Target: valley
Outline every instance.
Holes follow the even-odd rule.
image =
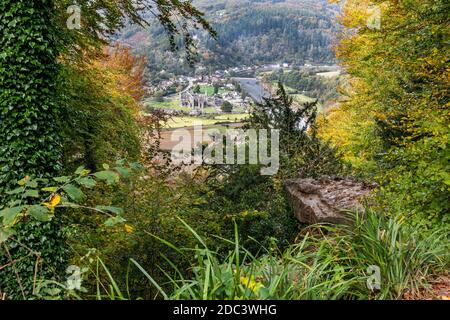
[[[307,64],[294,70],[288,63],[249,67],[245,66],[216,71],[211,75],[200,75],[196,77],[191,77],[184,75],[178,76],[162,82],[157,86],[152,88],[150,95],[155,95],[154,91],[158,92],[157,96],[145,97],[143,101],[145,112],[162,111],[171,116],[169,122],[164,126],[161,141],[163,150],[169,150],[174,144],[170,139],[171,133],[181,128],[186,128],[189,132],[193,130],[194,122],[198,125],[208,126],[209,129],[217,129],[222,131],[230,126],[241,126],[248,117],[254,104],[263,104],[265,98],[269,98],[276,89],[278,82],[272,80],[273,74],[284,73],[301,72],[306,74],[315,76],[319,84],[321,79],[335,79],[339,77],[341,72],[339,66],[315,65]],[[316,99],[307,96],[308,92],[286,87],[297,106],[307,102],[312,102]],[[223,104],[229,104],[230,110],[224,110]],[[323,100],[324,104],[334,102]],[[323,110],[322,102],[318,107]]]

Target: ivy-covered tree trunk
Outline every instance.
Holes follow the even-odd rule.
[[[59,106],[57,102],[58,53],[58,44],[54,18],[55,10],[53,0],[0,0],[0,209],[13,200],[6,192],[16,186],[16,182],[27,175],[39,177],[55,174],[60,168],[61,146],[57,127]],[[64,248],[60,230],[57,222],[43,224],[30,221],[22,227],[11,242],[0,244],[0,266],[8,264],[11,260],[20,259],[15,263],[0,270],[0,290],[6,293],[9,298],[20,298],[29,297],[32,292],[34,276],[51,277],[60,270],[64,262]]]

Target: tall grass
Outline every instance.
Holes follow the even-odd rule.
[[[394,217],[386,217],[369,210],[365,215],[353,215],[354,224],[350,226],[317,226],[321,236],[312,236],[309,232],[299,242],[282,252],[276,248],[262,248],[265,252],[257,258],[240,245],[237,228],[234,241],[225,240],[233,249],[224,257],[207,247],[204,240],[185,222],[181,221],[199,241],[199,247],[188,249],[176,249],[196,256],[196,262],[191,268],[192,276],[185,280],[182,273],[173,265],[173,272],[165,273],[173,289],[168,299],[288,299],[286,300],[309,299],[395,299],[401,298],[405,290],[416,291],[420,288],[427,288],[427,281],[431,275],[448,271],[449,263],[449,228],[442,227],[424,238],[419,230],[404,220]],[[367,282],[369,275],[368,270],[371,265],[380,269],[380,288],[376,290],[369,289]],[[168,274],[177,274],[176,278]]]
[[[189,270],[181,270],[165,256],[160,257],[171,265],[171,270],[160,270],[167,277],[167,282],[159,283],[136,261],[130,258],[130,266],[138,268],[148,280],[148,284],[157,289],[155,299],[222,300],[259,299],[310,300],[335,299],[398,299],[408,290],[413,292],[427,287],[427,281],[433,275],[448,272],[449,262],[449,227],[442,227],[426,237],[422,236],[421,232],[401,218],[383,216],[369,210],[363,215],[353,215],[354,223],[350,226],[315,226],[314,232],[307,232],[297,243],[282,251],[275,246],[269,248],[261,247],[261,252],[257,257],[241,246],[239,234],[236,225],[234,240],[221,239],[229,246],[228,254],[219,253],[208,247],[205,240],[190,226],[180,219],[180,223],[184,225],[197,240],[198,246],[194,248],[180,248],[162,239],[158,239],[181,255],[195,258]],[[96,283],[96,294],[82,296],[89,299],[137,299],[130,296],[127,284],[125,290],[121,290],[106,266],[99,260],[94,271]],[[367,281],[371,274],[367,271],[371,265],[380,269],[380,288],[372,290],[368,288]],[[81,298],[77,295],[72,297]]]
[[[426,288],[429,277],[434,273],[448,272],[449,267],[450,247],[449,239],[450,229],[446,226],[442,226],[426,236],[416,227],[406,221],[404,216],[386,218],[370,211],[366,217],[356,216],[355,228],[347,230],[352,242],[353,264],[361,266],[368,265],[377,265],[381,270],[381,289],[375,296],[382,299],[400,298],[406,289],[416,292],[420,288]]]

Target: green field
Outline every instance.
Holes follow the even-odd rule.
[[[164,98],[164,101],[157,101],[151,98],[147,99],[143,102],[144,106],[148,108],[161,109],[166,109],[182,111],[187,112],[191,111],[190,108],[182,107],[180,105],[180,100],[179,96],[173,96],[175,97],[168,98]]]
[[[244,120],[248,118],[250,114],[244,113],[241,114],[225,114],[219,115],[215,117],[216,120],[225,121],[231,121],[236,122]]]
[[[209,85],[202,85],[204,86],[200,86],[200,91],[202,94],[206,94],[205,93],[209,96],[215,95],[214,94],[214,87]],[[220,88],[219,90],[219,94],[223,94],[224,93],[229,92],[229,90],[225,88]]]
[[[183,117],[172,117],[168,122],[166,126],[167,129],[173,129],[177,128],[190,127],[196,125],[210,126],[216,124],[220,125],[220,123],[235,122],[237,123],[242,121],[247,118],[248,118],[249,114],[226,114],[222,115],[219,115],[211,118],[201,117],[181,116]]]

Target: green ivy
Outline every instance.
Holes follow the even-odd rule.
[[[41,177],[46,174],[54,174],[60,170],[61,146],[57,125],[60,106],[56,102],[56,81],[59,70],[57,59],[59,53],[54,20],[54,0],[2,0],[0,4],[0,46],[2,50],[0,54],[0,210],[16,195],[6,194],[7,190],[12,188],[20,177],[30,175]],[[17,263],[0,271],[0,290],[4,292],[11,298],[22,298],[31,292],[36,262],[35,257],[26,257],[25,247],[39,254],[41,262],[46,264],[42,270],[43,276],[50,276],[61,271],[65,263],[65,255],[64,240],[59,221],[49,223],[36,221],[24,224],[17,230],[16,243],[10,246],[8,251],[2,246],[0,252],[0,266],[13,259],[20,259]],[[21,289],[17,281],[18,277],[22,278]]]

